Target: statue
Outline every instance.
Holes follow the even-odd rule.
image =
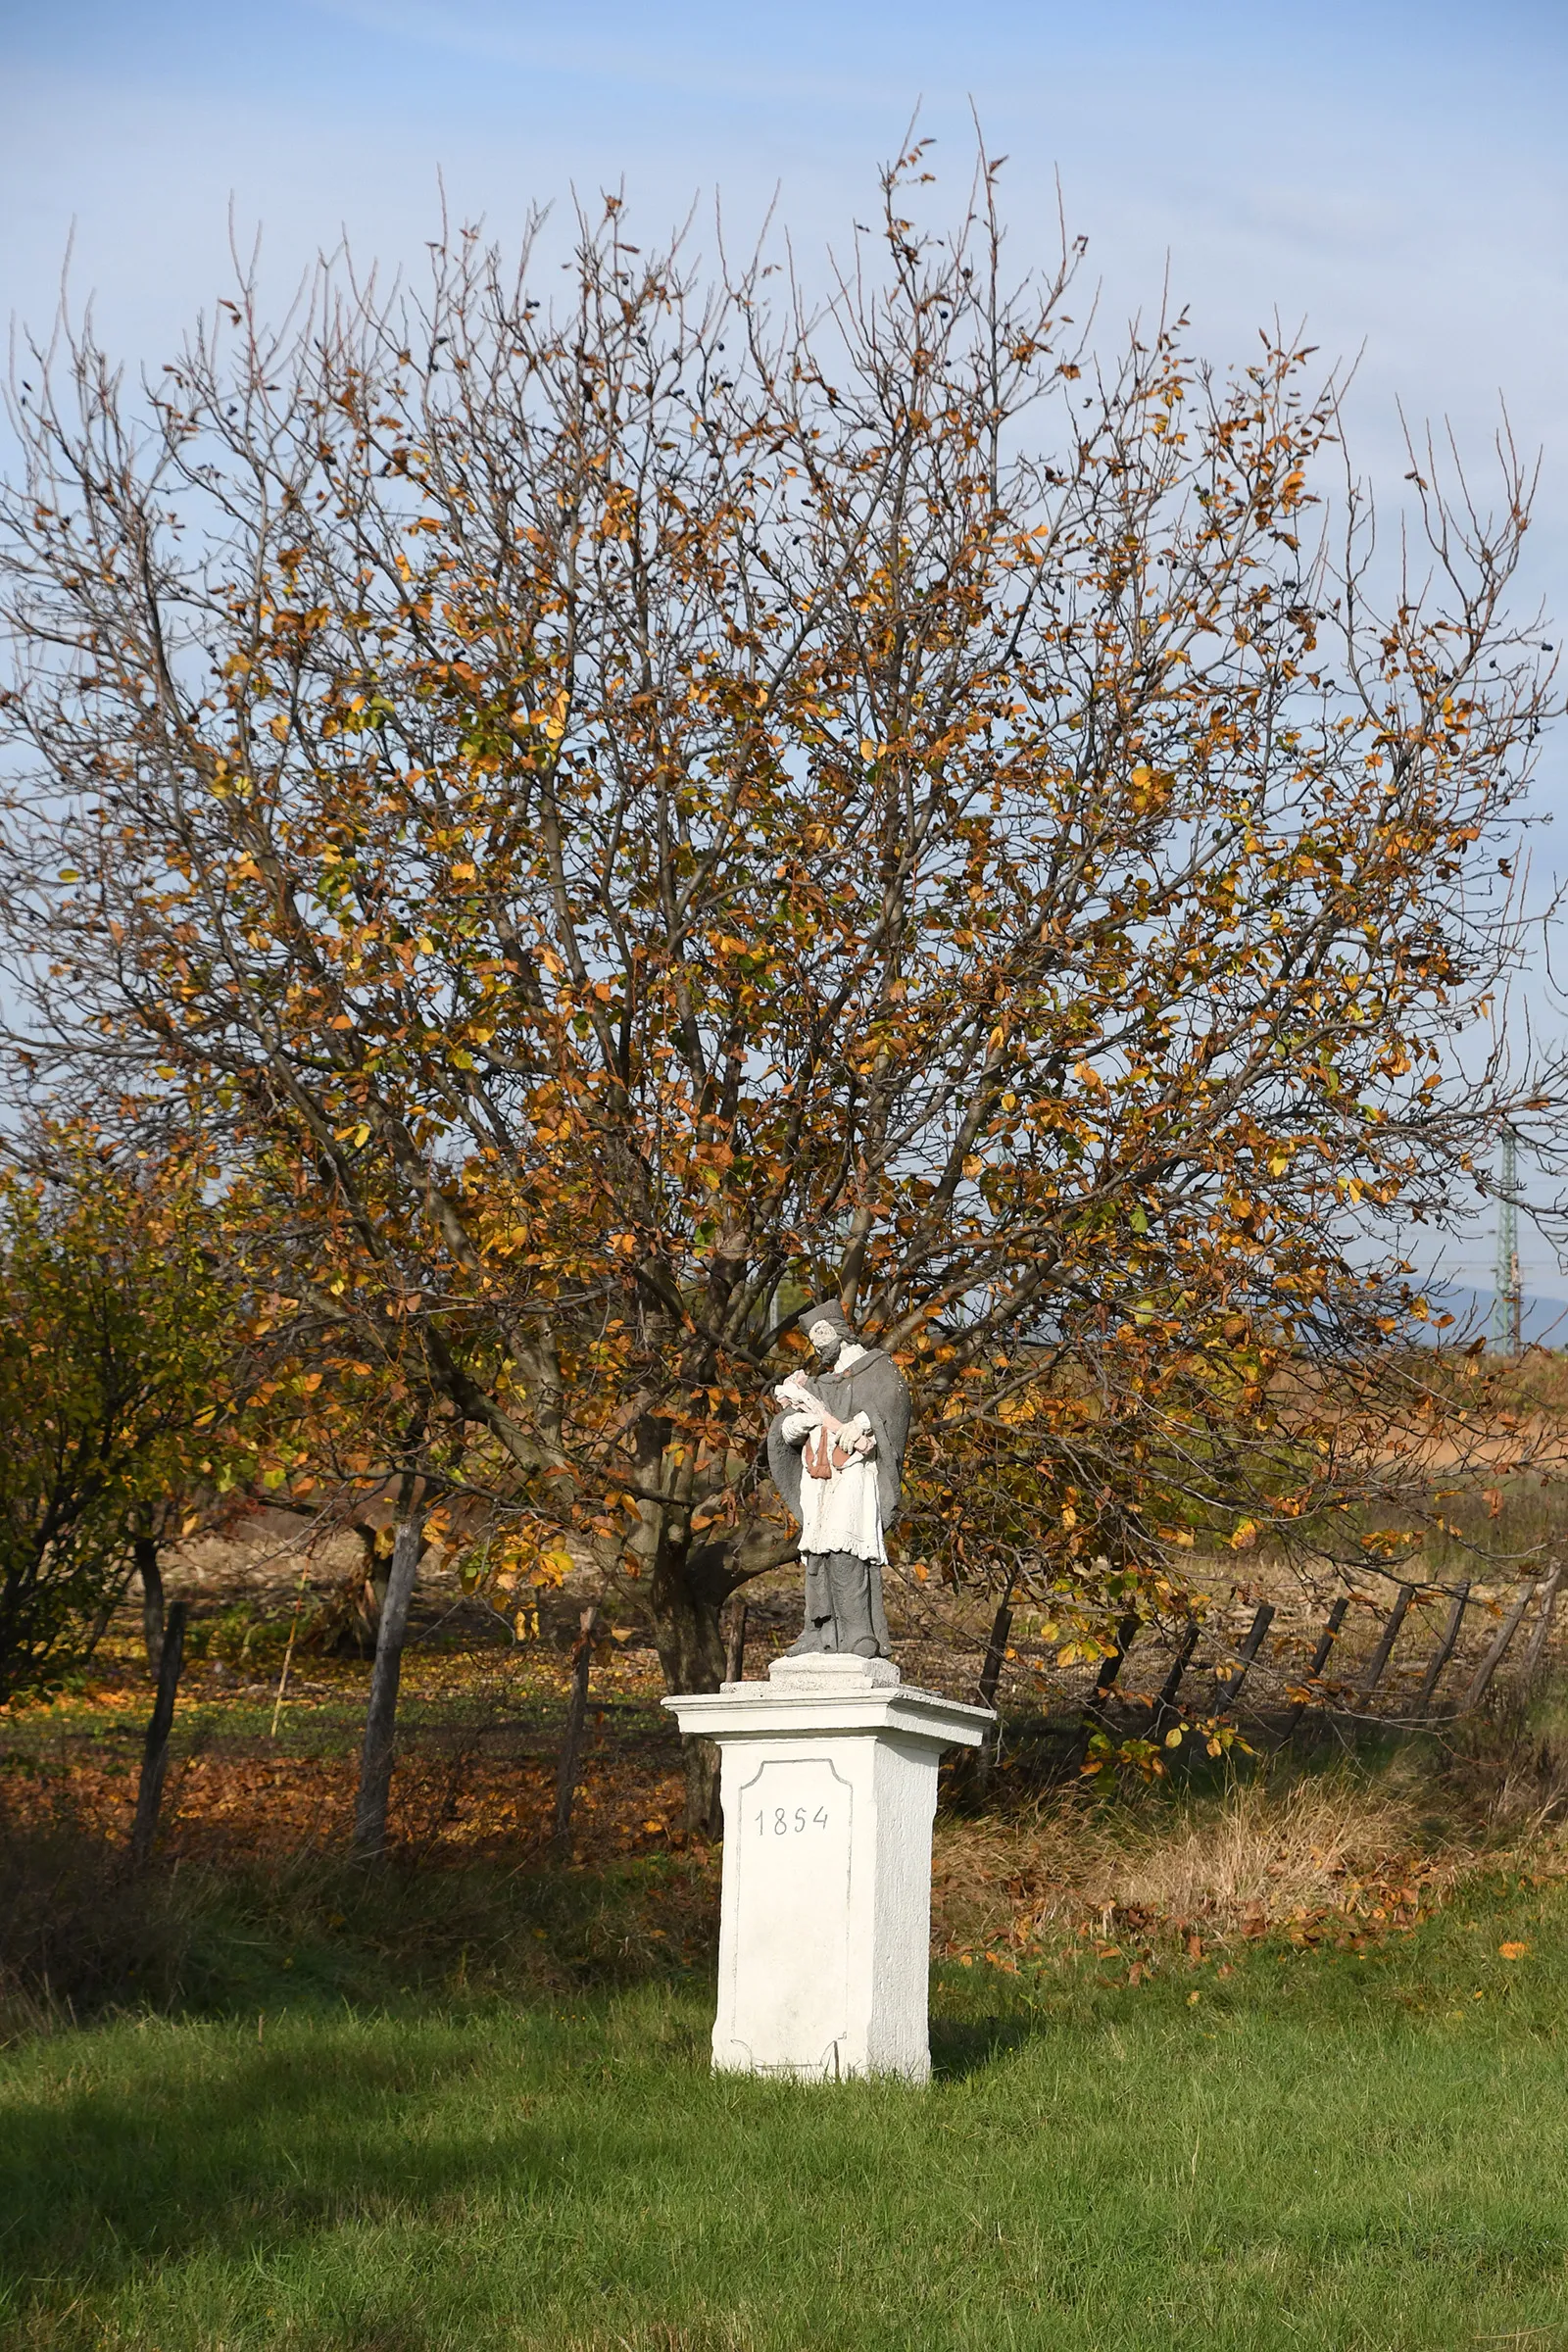
[[[780,1407],[766,1438],[769,1466],[775,1484],[801,1528],[800,1549],[805,1571],[805,1629],[788,1655],[827,1652],[879,1658],[890,1655],[880,1570],[887,1557],[884,1537],[898,1515],[911,1404],[906,1381],[886,1351],[859,1344],[837,1300],[810,1307],[802,1319],[816,1357],[811,1372],[794,1372],[772,1392]]]

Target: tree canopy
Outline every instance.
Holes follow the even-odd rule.
[[[671,1685],[716,1681],[724,1595],[793,1548],[755,1464],[760,1401],[804,1298],[835,1291],[906,1363],[917,1390],[916,1526],[931,1548],[1011,1519],[1066,1577],[1176,1576],[1193,1523],[1302,1525],[1368,1452],[1300,1407],[1304,1366],[1368,1362],[1427,1310],[1365,1246],[1380,1217],[1441,1217],[1508,1103],[1496,1072],[1459,1076],[1450,1048],[1518,951],[1504,832],[1528,775],[1545,691],[1539,647],[1505,612],[1529,485],[1506,454],[1494,516],[1416,470],[1418,551],[1376,602],[1369,504],[1343,470],[1336,383],[1277,339],[1223,376],[1190,357],[1179,318],[1097,361],[1072,314],[1078,248],[1047,279],[1006,280],[992,170],[952,236],[912,225],[918,153],[886,175],[884,217],[817,308],[762,259],[729,274],[631,241],[619,202],[583,223],[564,299],[531,237],[514,265],[468,231],[440,244],[422,296],[323,270],[302,314],[274,332],[245,286],[141,399],[84,335],[19,412],[28,471],[0,504],[0,581],[13,648],[3,864],[39,1081],[190,1092],[219,1150],[271,1195],[276,1288],[355,1355],[398,1360],[492,1448],[540,1542],[567,1529],[646,1596]]]
[[[0,1173],[0,1412],[7,1435],[0,1466],[0,1699],[54,1680],[76,1661],[96,1623],[125,1587],[138,1527],[181,1517],[203,1493],[210,1498],[253,1464],[240,1424],[240,1316],[221,1275],[203,1163],[184,1153],[154,1163],[122,1158],[79,1129],[45,1136],[26,1165]]]

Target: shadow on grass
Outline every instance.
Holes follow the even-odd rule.
[[[1015,2014],[977,2019],[932,2019],[930,2037],[934,2080],[957,2082],[979,2074],[998,2060],[1012,2055],[1048,2030],[1045,2019]]]
[[[501,2180],[526,2197],[547,2183],[568,2155],[559,2132],[516,2108],[498,2130],[493,2106],[466,2131],[455,2121],[467,2102],[439,2102],[442,2085],[483,2072],[487,2045],[471,2032],[435,2027],[406,2039],[396,2030],[334,2025],[277,2030],[279,2045],[239,2055],[231,2034],[209,2029],[195,2043],[164,2027],[148,2029],[167,2044],[168,2067],[150,2066],[146,2047],[97,2052],[97,2069],[122,2078],[79,2087],[58,2082],[53,2096],[8,2099],[0,2132],[0,2280],[15,2296],[49,2278],[111,2285],[148,2264],[177,2263],[204,2249],[258,2259],[347,2219],[372,2227],[415,2209],[445,2208]],[[409,2109],[435,2093],[435,2109],[409,2132]]]
[[[683,1981],[711,1965],[716,1926],[716,1870],[703,1855],[648,1854],[600,1870],[512,1867],[484,1856],[446,1867],[400,1857],[367,1870],[340,1853],[303,1847],[272,1859],[131,1872],[122,1851],[62,1813],[39,1824],[0,1820],[0,2044],[121,2011],[217,2017],[312,2009],[384,2010],[405,1998],[541,1997]]]

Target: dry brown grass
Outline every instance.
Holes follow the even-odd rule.
[[[1338,1927],[1355,1933],[1407,1924],[1438,1902],[1485,1854],[1484,1833],[1455,1814],[1436,1832],[1430,1823],[1431,1786],[1412,1769],[1370,1777],[1353,1771],[1239,1781],[1216,1796],[1162,1797],[1142,1806],[1112,1805],[1070,1796],[1026,1816],[947,1824],[937,1841],[935,1904],[938,1948],[952,1953],[1004,1939],[1015,1949],[1095,1926],[1107,1933],[1118,1920],[1217,1941],[1280,1931],[1313,1936]]]
[[[1406,1877],[1422,1842],[1415,1792],[1332,1778],[1312,1778],[1276,1789],[1259,1781],[1238,1785],[1216,1805],[1181,1809],[1174,1820],[1140,1821],[1127,1839],[1124,1857],[1106,1873],[1117,1903],[1171,1917],[1203,1914],[1228,1925],[1256,1914],[1259,1904],[1271,1919],[1304,1908],[1326,1909],[1343,1904],[1348,1893],[1394,1876]],[[1450,1846],[1443,1859],[1451,1868],[1461,1859]]]

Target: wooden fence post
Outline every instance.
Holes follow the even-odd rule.
[[[993,1618],[976,1689],[979,1703],[995,1711],[997,1691],[1005,1660],[1014,1613],[1013,1596],[1019,1574],[1019,1564],[1015,1557]],[[998,1711],[996,1720],[978,1748],[961,1755],[955,1787],[965,1786],[982,1794],[1000,1758],[1003,1736],[1002,1719]]]
[[[571,1816],[579,1769],[581,1745],[587,1708],[593,1647],[599,1621],[599,1609],[593,1606],[580,1612],[579,1637],[573,1652],[573,1678],[558,1772],[557,1793],[552,1843],[556,1854],[563,1859],[569,1855]]]
[[[1092,1693],[1085,1706],[1078,1733],[1068,1752],[1067,1761],[1075,1767],[1081,1766],[1095,1729],[1102,1728],[1103,1707],[1142,1621],[1135,1609],[1125,1615],[1116,1628],[1113,1650],[1102,1661]]]
[[[150,1860],[155,1842],[167,1768],[169,1743],[183,1654],[188,1604],[180,1600],[170,1608],[164,1630],[154,1709],[146,1734],[130,1845],[132,1866],[142,1867]]]
[[[1167,1719],[1175,1710],[1175,1704],[1180,1686],[1201,1636],[1201,1622],[1195,1618],[1189,1625],[1167,1677],[1155,1702],[1151,1729],[1152,1737],[1157,1740],[1162,1737]]]
[[[1372,1654],[1356,1694],[1362,1700],[1369,1698],[1383,1675],[1399,1631],[1415,1593],[1415,1587],[1407,1583],[1400,1585],[1381,1637]]]
[[[1177,1692],[1200,1640],[1202,1627],[1196,1621],[1190,1626],[1154,1705],[1150,1735],[1156,1740],[1162,1736],[1167,1718],[1174,1711]],[[1273,1604],[1261,1603],[1257,1609],[1234,1670],[1226,1679],[1218,1694],[1223,1703],[1229,1704],[1239,1692],[1276,1613]]]
[[[1302,1689],[1308,1690],[1322,1674],[1338,1637],[1348,1607],[1348,1595],[1342,1594],[1332,1604],[1324,1628],[1309,1663]],[[1304,1695],[1294,1703],[1283,1740],[1292,1739],[1308,1703],[1308,1696]]]
[[[1102,1661],[1090,1705],[1089,1713],[1097,1714],[1116,1681],[1121,1666],[1137,1633],[1141,1621],[1136,1611],[1131,1611],[1119,1622],[1115,1636],[1115,1645],[1110,1654]]]
[[[993,1708],[1010,1635],[1013,1614],[1012,1598],[1018,1572],[1015,1565],[1010,1573],[992,1622],[977,1687],[980,1704]]]
[[[1513,1607],[1509,1612],[1470,1684],[1460,1704],[1460,1712],[1467,1713],[1480,1703],[1526,1611],[1536,1589],[1535,1583],[1525,1586]]]
[[[1424,1715],[1433,1698],[1437,1685],[1456,1645],[1469,1597],[1470,1586],[1468,1580],[1457,1588],[1453,1595],[1450,1611],[1438,1647],[1429,1665],[1416,1700],[1417,1717]]]
[[[1550,1573],[1544,1591],[1537,1624],[1533,1630],[1525,1660],[1524,1677],[1527,1686],[1533,1683],[1544,1658],[1558,1595],[1562,1572],[1560,1565]]]
[[[1233,1703],[1240,1691],[1276,1613],[1274,1605],[1264,1602],[1258,1606],[1233,1674],[1227,1678],[1220,1693],[1224,1704]]]

